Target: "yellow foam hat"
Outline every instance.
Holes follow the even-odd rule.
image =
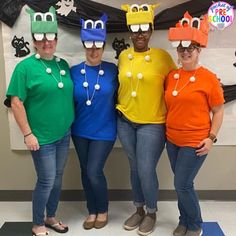
[[[121,6],[121,9],[127,12],[126,15],[127,26],[128,25],[132,25],[147,24],[151,23],[153,26],[154,14],[154,9],[156,8],[161,4],[148,5],[150,4],[144,4],[140,5],[136,4],[128,5],[129,4],[125,4]]]

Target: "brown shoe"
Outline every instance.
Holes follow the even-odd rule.
[[[84,221],[83,226],[84,229],[87,230],[92,229],[95,225],[95,221]]]
[[[187,230],[187,231],[185,235],[186,236],[201,236],[203,232],[202,233],[202,229],[200,229],[196,231]]]
[[[98,229],[102,228],[106,226],[108,222],[108,219],[104,220],[106,221],[101,221],[97,220],[95,221],[94,228]]]
[[[108,212],[104,212],[106,213],[99,213],[97,216],[94,226],[97,230],[98,229],[102,228],[106,226],[108,222]]]
[[[186,226],[182,225],[179,224],[173,232],[173,235],[176,236],[185,236],[187,230]]]
[[[138,230],[138,234],[144,236],[148,235],[153,232],[156,220],[156,213],[147,213],[141,223]]]
[[[133,230],[139,226],[143,219],[145,215],[145,211],[144,211],[143,207],[138,207],[136,212],[127,219],[124,223],[123,228],[127,230]]]
[[[97,216],[94,214],[90,214],[86,219],[83,224],[83,228],[86,230],[92,229],[94,227],[96,219]]]

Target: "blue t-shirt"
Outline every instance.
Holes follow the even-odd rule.
[[[72,135],[86,138],[95,140],[99,140],[114,141],[116,138],[116,121],[115,98],[118,85],[117,79],[118,75],[118,70],[115,64],[104,61],[100,65],[96,66],[91,66],[87,65],[86,66],[84,62],[71,68],[71,75],[74,85],[75,116],[75,119],[72,126]],[[100,87],[97,91],[94,87],[97,83]],[[91,105],[88,106],[86,103],[87,100],[91,100]],[[103,70],[104,74],[99,75],[99,70]],[[84,82],[88,82],[88,87],[84,87]]]

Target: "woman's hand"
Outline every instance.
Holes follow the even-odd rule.
[[[24,138],[24,141],[27,147],[30,151],[35,151],[39,150],[40,147],[37,139],[34,135],[33,133]]]
[[[19,126],[24,136],[24,141],[27,147],[30,151],[35,151],[39,149],[39,144],[37,139],[32,132],[28,122],[25,108],[23,102],[16,96],[12,96],[11,99],[11,105],[13,113],[17,123]]]
[[[208,154],[208,153],[212,147],[213,143],[213,141],[209,138],[205,138],[207,139],[202,140],[197,147],[196,154],[198,156],[202,156]]]
[[[213,134],[216,136],[221,125],[223,120],[224,109],[224,105],[220,105],[212,107],[211,112],[212,110],[212,115],[211,128],[209,134]],[[208,154],[208,153],[212,147],[213,143],[212,139],[208,138],[207,138],[203,140],[202,140],[197,147],[196,153],[198,157],[199,156],[200,156]]]

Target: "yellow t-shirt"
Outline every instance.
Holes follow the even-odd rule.
[[[145,52],[135,52],[133,48],[129,48],[121,53],[119,57],[118,68],[119,66],[119,85],[117,109],[123,113],[129,120],[136,123],[145,124],[149,123],[158,124],[165,123],[166,109],[164,98],[164,82],[165,78],[171,70],[176,68],[176,67],[170,55],[165,50],[153,48]],[[131,92],[136,93],[136,97],[131,95]]]

